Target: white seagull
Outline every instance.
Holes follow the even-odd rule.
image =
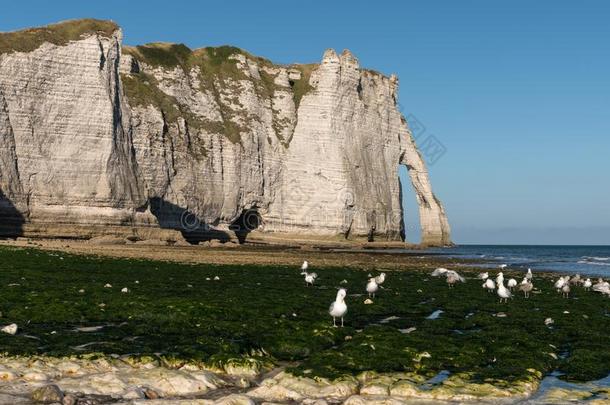
[[[590,278],[588,278],[584,281],[583,286],[585,290],[585,291],[589,291],[592,286],[592,282]]]
[[[507,285],[511,292],[512,292],[512,289],[517,286],[517,281],[513,278],[512,278],[508,280]]]
[[[554,284],[555,289],[559,292],[560,292],[565,283],[565,279],[562,277],[560,277]]]
[[[308,261],[304,261],[301,267],[302,272],[303,271],[306,271],[308,268]]]
[[[450,288],[452,288],[457,282],[461,282],[464,283],[465,279],[456,272],[452,270],[449,270],[446,274],[446,280]]]
[[[343,328],[343,318],[347,311],[347,306],[345,302],[346,293],[345,289],[342,288],[338,290],[336,298],[334,302],[330,305],[329,309],[329,313],[333,318],[333,326],[337,328],[336,322],[336,318],[341,318],[341,325]]]
[[[305,271],[300,274],[303,275],[306,283],[306,286],[313,286],[314,283],[317,277],[317,273],[308,273]]]
[[[370,299],[370,297],[375,297],[375,293],[377,292],[379,287],[375,279],[376,278],[371,277],[368,282],[366,286],[366,290]]]
[[[562,296],[565,298],[569,298],[570,291],[571,291],[569,282],[565,282],[561,289],[562,293]]]
[[[499,272],[497,275],[496,279],[496,283],[499,284],[504,281],[504,277],[503,272]]]
[[[386,273],[382,272],[376,277],[375,278],[375,282],[379,285],[383,284],[385,280],[386,276]]]
[[[435,277],[439,277],[446,274],[449,270],[445,268],[436,268],[431,274],[431,276]]]
[[[488,290],[488,292],[492,292],[496,287],[495,282],[491,279],[487,278],[489,279],[486,279],[482,286],[483,288]]]
[[[530,280],[533,278],[533,274],[532,273],[531,268],[528,268],[527,272],[525,276],[525,279]]]
[[[498,288],[497,293],[500,298],[500,303],[502,303],[503,299],[506,303],[508,302],[508,298],[512,298],[512,293],[504,286],[503,281],[502,279],[498,284]]]
[[[596,292],[599,292],[610,296],[610,283],[606,282],[604,282],[602,278],[599,278],[597,283],[592,286],[592,290]]]
[[[502,264],[498,266],[500,269],[504,269],[508,267],[508,265],[506,264]]]
[[[489,276],[489,273],[487,272],[482,273],[478,274],[477,278],[484,280],[487,280]]]

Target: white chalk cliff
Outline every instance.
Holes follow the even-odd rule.
[[[121,30],[111,22],[82,20],[0,35],[0,220],[5,224],[3,232],[29,231],[56,236],[76,236],[85,229],[176,229],[192,240],[209,237],[230,237],[238,230],[257,228],[258,232],[309,235],[339,235],[394,240],[404,237],[399,165],[406,165],[418,200],[423,243],[438,245],[450,244],[449,226],[441,203],[432,192],[426,167],[397,104],[398,79],[361,68],[356,58],[346,50],[340,55],[327,49],[320,64],[283,66],[232,47],[189,49],[183,45],[157,44],[123,48]]]

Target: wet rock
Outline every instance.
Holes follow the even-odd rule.
[[[390,387],[390,395],[394,397],[394,396],[403,397],[413,397],[417,395],[419,391],[417,387],[414,383],[404,380],[400,380]]]
[[[12,395],[3,393],[0,393],[0,404],[9,404],[13,405],[20,404],[29,404],[32,402],[27,398],[25,398],[21,396]]]
[[[51,384],[36,389],[32,392],[31,396],[32,400],[36,402],[47,403],[60,403],[63,401],[64,395],[61,389],[55,384]]]
[[[261,385],[248,393],[248,395],[268,401],[275,401],[279,402],[290,401],[301,401],[307,398],[344,399],[356,393],[358,388],[357,380],[353,379],[348,379],[330,382],[324,379],[313,379],[293,376],[287,373],[283,372],[273,378],[265,380]]]
[[[133,387],[127,390],[122,396],[123,399],[131,399],[129,400],[138,399],[146,399],[146,396],[144,392],[141,388]]]
[[[353,395],[346,400],[342,405],[402,405],[408,403],[400,399],[392,397],[384,396],[369,396]]]
[[[65,394],[62,403],[62,405],[77,405],[78,400],[77,397],[71,394]]]
[[[150,388],[146,387],[142,389],[144,395],[146,399],[153,400],[157,399],[160,397],[158,393],[154,390]]]
[[[393,378],[386,376],[380,376],[367,382],[361,387],[360,392],[361,395],[386,395],[386,396],[390,394],[390,388],[394,382]]]
[[[255,405],[255,403],[252,399],[247,396],[243,395],[235,394],[220,398],[219,400],[215,401],[215,405]]]
[[[47,381],[49,377],[45,374],[40,372],[32,371],[24,374],[23,377],[24,380],[34,382]]]
[[[0,370],[0,381],[11,381],[15,379],[16,377],[15,373],[9,370]]]

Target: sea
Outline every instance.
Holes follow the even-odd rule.
[[[606,277],[610,276],[610,246],[580,246],[516,245],[461,245],[450,248],[442,248],[426,249],[427,253],[459,259],[478,259],[484,261],[476,266],[488,268],[496,268],[505,263],[510,269],[527,269],[559,272],[569,274],[577,274]]]

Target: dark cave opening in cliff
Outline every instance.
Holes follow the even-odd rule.
[[[419,214],[419,209],[415,193],[409,177],[407,166],[401,165],[399,167],[399,178],[401,186],[401,194],[404,219],[405,241],[412,243],[421,243],[421,230]]]
[[[10,237],[11,238],[21,236],[23,235],[23,226],[25,222],[25,219],[23,215],[9,198],[0,189],[0,238]]]
[[[230,228],[235,234],[240,244],[245,243],[249,233],[259,228],[263,224],[262,218],[256,207],[244,210],[231,224]]]

